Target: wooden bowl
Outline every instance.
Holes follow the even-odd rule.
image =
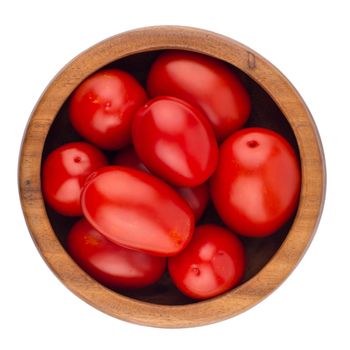
[[[101,311],[121,319],[140,324],[161,327],[183,327],[203,325],[235,316],[260,302],[280,285],[293,270],[305,252],[313,237],[321,214],[325,192],[325,166],[321,144],[314,121],[302,99],[288,80],[270,63],[255,52],[231,39],[206,31],[187,27],[161,26],[140,29],[117,35],[98,44],[84,52],[68,64],[51,82],[35,107],[24,135],[19,164],[19,184],[21,201],[28,228],[39,251],[46,262],[59,279],[76,295]],[[299,154],[302,172],[302,182],[300,202],[294,217],[274,235],[263,239],[242,239],[247,249],[248,269],[241,284],[232,290],[218,297],[198,302],[185,297],[177,291],[166,274],[155,286],[132,292],[112,291],[101,285],[79,268],[64,249],[64,239],[74,220],[60,216],[45,206],[41,190],[41,162],[51,150],[64,143],[80,139],[71,126],[67,117],[67,99],[75,88],[88,76],[104,66],[118,67],[129,71],[144,84],[150,64],[163,49],[179,49],[199,52],[226,61],[241,78],[252,98],[253,111],[248,125],[268,127],[284,135]],[[215,212],[209,206],[204,220],[215,221]]]

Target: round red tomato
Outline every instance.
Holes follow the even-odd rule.
[[[147,168],[170,183],[178,186],[193,187],[206,181],[215,169],[218,156],[218,149],[213,131],[203,114],[184,101],[176,98],[162,96],[150,101],[136,113],[133,124],[132,135],[135,148],[138,155]]]
[[[70,119],[75,129],[85,138],[99,147],[103,149],[111,150],[118,149],[130,143],[131,139],[131,127],[134,114],[147,100],[146,93],[140,84],[129,73],[115,69],[109,69],[97,72],[86,79],[82,83],[74,92],[71,98],[69,109],[70,115]]]
[[[204,299],[216,296],[225,292],[238,284],[243,276],[245,268],[245,255],[243,246],[239,239],[232,233],[226,229],[215,225],[204,225],[197,227],[191,241],[187,247],[179,254],[173,257],[169,258],[168,267],[170,275],[177,288],[189,297],[197,299]]]
[[[167,95],[181,98],[200,110],[207,116],[213,127],[218,140],[222,140],[234,131],[242,127],[248,118],[250,113],[251,107],[249,95],[237,76],[233,72],[225,63],[216,59],[197,53],[185,51],[170,50],[163,53],[158,57],[151,68],[148,79],[148,91],[152,97],[163,95]]]
[[[273,233],[283,225],[291,216],[297,207],[300,190],[300,171],[298,159],[294,151],[287,141],[280,135],[270,130],[261,128],[247,128],[237,132],[230,137],[221,145],[218,166],[211,180],[211,195],[215,206],[222,219],[232,230],[243,235],[256,237],[265,236]]]
[[[99,169],[89,177],[82,192],[81,201],[84,215],[89,222],[100,232],[113,242],[129,248],[160,256],[170,256],[178,253],[188,244],[194,229],[194,217],[192,211],[179,194],[166,184],[150,174],[131,168],[115,166],[110,166]]]
[[[82,219],[73,226],[68,235],[67,240],[67,249],[69,253],[81,268],[99,282],[108,287],[113,289],[118,288],[138,288],[147,286],[157,281],[162,275],[165,270],[166,264],[166,259],[128,249],[115,244],[106,239],[103,235],[93,228],[85,219]]]
[[[196,221],[198,221],[202,215],[208,203],[209,199],[209,187],[207,182],[206,182],[196,187],[175,187],[174,189],[182,196],[193,211]],[[113,164],[123,166],[129,167],[141,170],[150,173],[146,166],[142,162],[136,153],[133,147],[127,147],[117,153],[113,160]]]
[[[46,201],[54,210],[63,215],[72,216],[77,216],[82,215],[82,211],[80,203],[80,196],[82,188],[86,179],[90,173],[103,166],[107,165],[107,161],[104,155],[98,149],[93,146],[83,142],[72,142],[64,145],[54,150],[46,159],[43,164],[42,173],[42,188],[44,197]]]

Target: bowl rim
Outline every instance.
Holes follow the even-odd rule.
[[[203,325],[223,320],[239,314],[260,302],[281,285],[297,265],[307,249],[313,237],[321,217],[325,196],[326,173],[324,155],[320,138],[312,116],[298,92],[283,74],[267,60],[249,48],[232,39],[213,32],[197,28],[177,26],[156,26],[141,28],[125,32],[106,39],[83,52],[68,63],[51,81],[39,99],[31,115],[24,134],[19,158],[18,177],[20,200],[27,225],[33,240],[44,260],[57,277],[76,295],[94,307],[114,317],[131,322],[148,326],[177,328]],[[133,299],[105,288],[80,269],[65,251],[52,228],[47,215],[41,191],[41,158],[47,134],[54,119],[64,102],[78,84],[95,71],[116,60],[137,53],[164,49],[178,49],[198,52],[215,57],[237,67],[261,86],[275,102],[287,119],[295,135],[300,152],[302,176],[300,201],[294,222],[286,238],[275,254],[261,270],[250,279],[234,289],[220,296],[193,304],[181,305],[159,305]]]

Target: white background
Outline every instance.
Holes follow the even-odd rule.
[[[349,266],[350,231],[349,178],[350,174],[349,137],[350,22],[348,16],[347,1],[270,1],[266,0],[232,1],[151,0],[143,1],[128,0],[122,1],[12,1],[1,1],[0,10],[0,113],[1,171],[0,214],[1,218],[0,247],[0,349],[108,349],[112,348],[173,349],[194,347],[198,349],[278,349],[319,348],[350,349],[349,324],[350,307]],[[109,317],[86,304],[70,292],[60,283],[43,262],[32,242],[21,212],[17,190],[17,160],[22,134],[29,115],[44,88],[55,74],[74,56],[101,40],[129,29],[155,24],[178,24],[204,28],[229,36],[247,45],[267,58],[287,76],[303,96],[315,119],[322,137],[327,160],[328,180],[327,197],[323,217],[316,235],[305,257],[287,281],[267,299],[247,312],[227,321],[199,328],[172,330],[137,326]]]

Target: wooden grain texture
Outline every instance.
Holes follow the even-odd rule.
[[[287,79],[271,64],[252,50],[233,40],[214,33],[187,27],[162,26],[139,29],[115,36],[100,43],[83,53],[68,64],[54,79],[42,95],[31,116],[24,137],[19,162],[19,185],[22,207],[30,233],[42,257],[57,276],[69,289],[86,302],[106,313],[121,319],[145,325],[161,327],[186,327],[207,324],[234,316],[248,309],[265,298],[283,282],[299,262],[311,241],[316,229],[322,210],[325,192],[325,162],[319,137],[312,117],[302,99]],[[292,141],[299,150],[302,173],[302,182],[300,203],[293,222],[281,234],[281,238],[270,242],[266,249],[271,249],[272,256],[264,257],[264,264],[251,273],[241,285],[229,292],[210,300],[180,305],[162,305],[152,298],[139,300],[132,295],[124,295],[105,288],[91,278],[76,265],[66,252],[57,233],[61,221],[46,209],[41,193],[40,180],[41,163],[44,147],[46,152],[57,143],[63,142],[64,137],[48,136],[51,127],[56,117],[56,125],[59,121],[59,115],[64,112],[66,100],[78,84],[93,72],[116,61],[121,62],[128,56],[145,53],[146,56],[163,49],[181,49],[199,52],[215,57],[235,66],[253,82],[265,92],[255,94],[257,103],[272,100],[271,115],[285,115],[274,122],[272,127],[285,117],[295,137]],[[136,59],[137,64],[142,60]],[[133,63],[129,60],[128,65]]]

